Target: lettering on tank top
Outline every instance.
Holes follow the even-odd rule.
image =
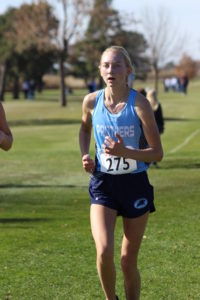
[[[96,127],[97,134],[101,136],[105,136],[107,135],[111,137],[112,139],[115,135],[115,133],[118,133],[122,138],[125,137],[134,137],[134,125],[126,126],[118,126],[116,129],[114,126],[110,125],[105,125],[97,124]]]

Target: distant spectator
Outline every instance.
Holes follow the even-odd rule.
[[[187,90],[189,82],[189,80],[187,76],[188,75],[184,75],[181,79],[180,81],[181,81],[182,92],[186,95],[187,94]]]
[[[73,89],[70,87],[66,87],[65,90],[66,95],[71,95],[73,93]]]
[[[6,151],[7,151],[11,148],[13,141],[13,139],[12,134],[7,122],[5,112],[2,104],[0,101],[0,148]]]
[[[28,97],[29,86],[29,82],[26,80],[24,80],[22,84],[22,90],[24,94],[24,99],[27,99]]]
[[[158,128],[160,134],[162,134],[164,131],[164,122],[162,109],[161,105],[158,100],[157,98],[156,91],[154,89],[147,91],[147,95],[146,97],[150,103],[153,111],[154,113],[155,118]]]
[[[35,82],[32,78],[32,80],[30,80],[28,94],[28,99],[32,99],[32,101],[35,97]]]
[[[88,84],[88,92],[91,93],[96,91],[97,89],[97,84],[94,78],[92,78],[92,79]]]
[[[159,133],[160,134],[162,134],[164,131],[164,121],[162,109],[161,104],[159,102],[157,98],[156,91],[154,89],[147,91],[147,95],[146,97],[149,102],[150,102],[152,109],[154,113],[155,118],[157,125]],[[153,162],[152,165],[157,166],[157,163],[155,162]]]
[[[171,82],[170,78],[165,78],[164,81],[164,88],[165,92],[168,92],[170,90],[171,86]]]
[[[182,90],[181,82],[180,78],[177,78],[178,86],[178,92],[181,92]]]
[[[173,91],[177,92],[178,90],[178,81],[177,77],[173,76],[171,79],[171,87]]]

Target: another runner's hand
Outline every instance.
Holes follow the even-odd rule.
[[[95,169],[95,164],[94,160],[91,159],[89,155],[90,154],[85,154],[87,155],[83,155],[82,160],[83,167],[86,172],[93,173]]]
[[[104,152],[107,154],[118,156],[123,156],[124,151],[125,147],[122,139],[119,134],[115,133],[116,139],[117,137],[117,142],[112,139],[111,137],[107,136],[105,138],[103,146]]]

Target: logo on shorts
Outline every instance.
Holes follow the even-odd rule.
[[[134,202],[134,207],[137,209],[141,209],[147,206],[148,202],[149,201],[145,198],[141,198],[137,200]]]

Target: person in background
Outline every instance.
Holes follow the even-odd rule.
[[[90,82],[88,84],[88,92],[91,93],[96,91],[97,89],[97,84],[94,78],[92,78]]]
[[[79,134],[79,140],[84,170],[90,174],[89,192],[91,204],[90,215],[92,234],[95,242],[97,255],[97,270],[106,300],[113,300],[118,299],[115,292],[116,276],[114,261],[114,233],[117,216],[122,216],[123,224],[123,235],[121,251],[121,265],[124,277],[124,285],[127,300],[138,300],[140,296],[140,275],[137,262],[139,251],[149,214],[154,211],[153,187],[149,183],[147,172],[148,166],[146,162],[161,161],[163,153],[159,134],[150,104],[143,95],[128,86],[128,77],[133,71],[133,67],[127,51],[123,47],[113,46],[106,49],[101,56],[99,68],[101,76],[107,86],[103,89],[89,94],[84,97],[82,108],[82,121]],[[95,160],[91,158],[89,153],[92,127],[96,144],[96,155]],[[148,143],[148,149],[140,149],[140,142],[142,130]]]
[[[182,90],[185,96],[187,94],[187,90],[189,82],[188,76],[185,74],[181,79]]]
[[[164,81],[164,91],[166,92],[170,91],[171,87],[171,78],[165,78]]]
[[[35,81],[32,79],[31,78],[29,85],[28,95],[28,99],[33,100],[34,100],[35,96],[35,86],[36,88]]]
[[[9,128],[6,118],[5,112],[3,106],[1,102],[0,103],[0,148],[6,151],[7,151],[11,148],[13,141],[13,137],[10,129]]]
[[[174,75],[171,79],[171,87],[174,92],[177,92],[178,90],[178,78],[175,76]]]
[[[153,89],[152,89],[148,91],[146,97],[148,101],[149,101],[151,106],[154,113],[155,118],[158,129],[160,136],[164,131],[164,121],[162,109],[161,103],[159,102],[157,98],[157,94],[155,90]],[[153,165],[157,165],[157,163],[155,162],[153,162]]]
[[[152,109],[154,113],[155,118],[157,126],[158,126],[159,133],[162,134],[164,131],[164,121],[162,109],[161,103],[159,102],[157,98],[157,94],[155,90],[153,89],[152,89],[148,91],[146,97],[149,102],[150,102]]]
[[[29,85],[29,81],[25,80],[24,80],[22,84],[22,90],[24,94],[24,99],[27,99],[28,97]]]

